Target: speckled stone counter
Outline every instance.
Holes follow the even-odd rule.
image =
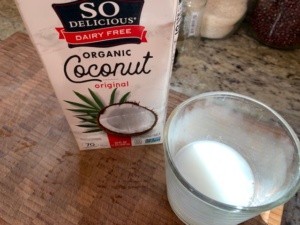
[[[251,38],[247,36],[245,31],[241,29],[238,34],[233,35],[231,38],[223,40],[188,40],[184,42],[183,53],[181,53],[176,64],[171,81],[172,88],[188,95],[193,95],[207,91],[233,91],[249,95],[253,97],[260,97],[264,100],[272,99],[279,96],[277,104],[279,109],[284,108],[293,108],[287,106],[289,99],[295,100],[299,110],[300,105],[297,100],[300,96],[300,50],[287,51],[272,49],[261,45]]]
[[[265,103],[281,113],[284,117],[285,113],[291,115],[287,118],[299,136],[300,132],[300,123],[299,119],[300,111],[300,50],[286,51],[272,49],[261,45],[251,38],[247,36],[245,31],[242,28],[239,33],[226,40],[188,40],[184,42],[182,52],[179,56],[172,75],[171,82],[171,88],[177,91],[190,96],[210,91],[228,91],[240,93],[257,99]]]
[[[188,40],[183,43],[179,42],[181,52],[175,65],[171,79],[171,89],[192,96],[205,92],[212,91],[229,91],[238,93],[253,97],[265,103],[273,108],[281,114],[290,124],[299,136],[300,130],[300,50],[288,51],[282,51],[268,48],[258,43],[247,35],[243,29],[240,29],[238,33],[225,40]],[[9,0],[0,0],[0,41],[6,38],[16,31],[25,31],[24,27],[13,1]],[[283,218],[282,225],[300,225],[300,196],[299,194],[286,204]]]

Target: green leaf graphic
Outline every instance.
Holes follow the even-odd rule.
[[[73,112],[74,112],[74,116],[79,119],[81,124],[77,125],[79,127],[86,128],[85,132],[83,133],[90,133],[102,131],[103,130],[99,127],[97,119],[99,114],[102,109],[106,107],[99,96],[93,91],[90,89],[88,89],[91,96],[91,97],[84,96],[84,95],[78,92],[74,91],[75,95],[81,100],[82,100],[84,104],[80,102],[69,101],[65,100],[65,102],[69,104],[75,108],[66,109]],[[110,96],[109,106],[116,102],[117,89],[116,87],[112,92]],[[120,100],[119,103],[123,103],[127,101],[127,99],[131,92],[127,92],[129,93],[124,94]]]
[[[88,110],[90,109],[67,109],[67,110],[80,113],[95,114],[93,113],[98,114],[98,111],[93,109]]]
[[[98,107],[98,108],[103,109],[105,107],[101,100],[99,98],[96,94],[95,92],[94,92],[90,89],[88,89],[95,102],[97,103]]]
[[[96,129],[94,129],[88,130],[82,133],[90,133],[99,132],[103,130],[100,128]]]
[[[110,99],[110,105],[114,104],[115,98],[115,96],[117,88],[115,88],[112,93]]]
[[[94,120],[96,119],[89,119],[82,117],[76,116],[77,118],[82,120],[84,122],[88,122],[93,124],[97,124],[98,123]]]
[[[127,101],[128,95],[129,97],[130,92],[129,92],[125,94],[121,99],[119,103],[123,103]]]
[[[85,96],[75,91],[74,92],[77,96],[78,97],[83,101],[89,105],[96,109],[99,109],[99,106],[95,104],[95,103]]]
[[[89,128],[99,128],[99,126],[97,125],[87,124],[83,124],[81,125],[77,125],[78,127]]]
[[[81,108],[94,109],[93,107],[82,104],[75,102],[73,102],[65,100],[65,102],[66,102],[74,106],[80,107]]]

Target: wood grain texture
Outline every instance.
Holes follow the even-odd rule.
[[[166,194],[163,150],[162,145],[157,145],[129,148],[88,151],[79,151],[71,132],[49,82],[45,71],[27,35],[18,32],[0,44],[0,224],[16,225],[21,224],[81,224],[146,224],[182,224],[172,211],[169,205]],[[279,225],[282,213],[282,207],[243,223],[245,225]],[[169,111],[185,99],[186,96],[170,91]]]

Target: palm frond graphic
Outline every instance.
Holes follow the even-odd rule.
[[[110,105],[117,103],[116,98],[117,88],[115,88],[112,92],[110,96],[109,105],[106,106],[99,96],[95,92],[88,88],[90,96],[86,96],[78,92],[74,91],[73,91],[80,101],[81,102],[76,102],[65,100],[64,101],[73,107],[66,110],[72,111],[75,115],[74,116],[78,119],[80,124],[77,125],[78,127],[85,128],[85,131],[82,133],[92,133],[102,131],[102,130],[99,126],[97,121],[99,113],[101,112],[101,110]],[[123,103],[126,102],[130,94],[130,92],[128,92],[122,96],[119,102],[119,103]]]

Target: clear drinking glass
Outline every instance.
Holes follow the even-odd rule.
[[[299,154],[300,144],[296,134],[284,119],[268,106],[251,98],[237,94],[225,92],[211,92],[194,97],[186,101],[177,107],[170,116],[166,125],[164,146],[166,162],[166,177],[168,198],[172,208],[179,218],[187,224],[214,225],[231,225],[238,224],[286,202],[296,193],[300,186],[300,179]]]

